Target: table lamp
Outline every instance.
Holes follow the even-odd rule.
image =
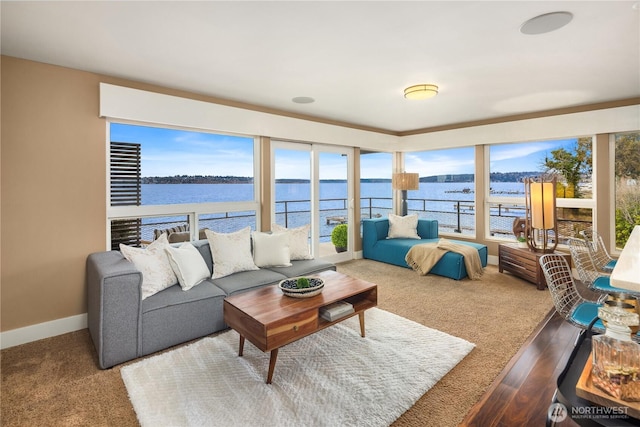
[[[554,177],[549,183],[542,180],[538,181],[532,178],[525,178],[525,208],[526,228],[529,232],[527,239],[527,243],[529,248],[537,252],[548,253],[553,253],[557,245],[557,240],[558,233],[556,217],[556,178]]]

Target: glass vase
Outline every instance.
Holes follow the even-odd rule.
[[[626,401],[640,401],[640,345],[631,340],[631,326],[637,326],[639,322],[638,314],[627,311],[619,307],[600,307],[597,314],[606,324],[606,331],[604,335],[595,336],[592,340],[593,365],[592,372],[592,378],[594,385],[608,394],[618,399]]]

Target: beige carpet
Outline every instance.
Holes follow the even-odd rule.
[[[377,283],[379,287],[379,308],[477,344],[476,348],[395,422],[393,426],[457,426],[552,306],[548,291],[538,291],[535,286],[507,274],[499,274],[496,266],[489,266],[480,281],[456,281],[432,275],[420,276],[412,270],[366,260],[358,260],[339,265],[339,271]],[[36,425],[59,426],[136,426],[138,422],[120,375],[121,366],[108,370],[97,369],[97,357],[87,330],[76,332],[7,349],[1,352],[1,421],[3,426],[31,426]]]

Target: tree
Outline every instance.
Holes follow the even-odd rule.
[[[640,178],[640,133],[637,132],[633,133],[616,135],[615,158],[615,173],[617,178],[627,178],[636,179]]]
[[[622,248],[628,239],[635,225],[640,225],[640,132],[621,134],[616,135],[615,156],[616,200],[616,244],[618,248]]]
[[[580,190],[578,185],[582,176],[586,174],[589,175],[592,173],[592,138],[579,138],[576,143],[572,153],[563,148],[556,149],[551,151],[551,158],[545,158],[543,165],[547,170],[547,172],[554,172],[563,176],[569,188],[569,193],[573,192],[575,198],[581,198]]]

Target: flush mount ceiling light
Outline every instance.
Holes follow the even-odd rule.
[[[553,12],[540,15],[528,20],[521,26],[520,31],[522,34],[533,35],[547,33],[561,28],[568,24],[573,19],[573,14],[565,11],[558,12]]]
[[[413,99],[417,100],[430,98],[438,94],[438,86],[431,84],[421,84],[408,87],[404,91],[404,97],[407,99]]]

